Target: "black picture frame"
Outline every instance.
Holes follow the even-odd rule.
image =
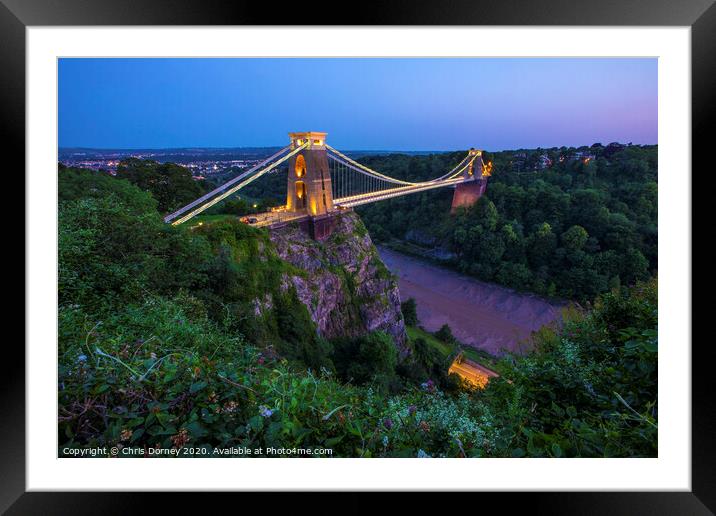
[[[716,97],[716,7],[713,0],[624,0],[617,2],[586,0],[501,0],[459,0],[419,4],[408,0],[363,4],[357,10],[346,4],[313,1],[309,10],[265,2],[193,0],[62,0],[0,0],[0,135],[9,152],[2,159],[14,170],[25,170],[24,153],[17,151],[25,147],[25,30],[27,26],[138,25],[444,25],[548,25],[691,26],[692,45],[692,169],[713,169],[709,134],[714,128]],[[572,514],[712,514],[716,509],[716,422],[711,368],[716,355],[710,340],[692,340],[692,491],[688,493],[532,493],[474,494],[471,502],[460,502],[464,497],[452,498],[453,503],[472,503],[478,495],[481,507],[495,503],[512,508],[524,504],[532,513]],[[0,378],[3,411],[0,424],[0,509],[10,514],[58,513],[91,514],[124,514],[150,508],[151,494],[128,496],[124,493],[25,493],[25,355],[18,344],[7,339],[4,351],[6,367]],[[342,500],[340,512],[370,510],[376,502],[351,493],[351,500]],[[293,494],[289,496],[271,496],[272,513],[283,504],[292,509],[304,495]],[[172,495],[161,512],[169,512],[173,506],[188,510],[186,495]],[[403,509],[423,504],[422,497],[414,496]],[[692,220],[701,220],[704,214],[692,209]],[[672,171],[675,181],[685,177],[684,171]],[[23,183],[16,179],[13,187]],[[221,503],[213,498],[211,505]]]

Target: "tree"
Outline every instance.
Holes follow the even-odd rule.
[[[360,356],[364,364],[366,364],[372,374],[393,374],[397,361],[397,349],[391,336],[384,332],[380,331],[370,333],[362,338],[360,344],[359,349]]]
[[[135,188],[137,204],[122,200],[118,195],[110,194],[103,198],[90,198],[62,203],[59,212],[59,294],[60,304],[71,301],[97,309],[101,305],[105,307],[137,301],[147,292],[165,293],[188,287],[199,288],[206,283],[206,276],[202,270],[209,257],[209,249],[206,241],[166,226],[156,211],[137,213],[146,200],[143,192]]]
[[[556,238],[549,223],[543,222],[537,229],[531,240],[531,246],[529,251],[531,262],[536,267],[548,265],[556,247]]]
[[[499,215],[495,204],[485,196],[482,196],[475,205],[475,212],[477,216],[477,219],[481,225],[490,231],[495,231],[499,219]]]
[[[588,240],[589,236],[586,230],[582,227],[578,225],[574,225],[562,234],[562,242],[565,248],[573,251],[577,251],[582,249]]]
[[[105,198],[111,194],[121,201],[127,208],[136,213],[149,213],[155,211],[157,204],[155,200],[148,192],[144,192],[128,181],[113,177],[107,173],[81,168],[59,166],[58,171],[58,202],[92,198]]]
[[[532,273],[523,263],[503,262],[500,267],[495,277],[498,282],[511,288],[521,290],[530,286],[532,279]]]
[[[161,213],[171,212],[201,196],[203,189],[198,181],[194,180],[189,169],[172,163],[161,163],[154,161],[132,158],[121,161],[117,169],[117,178],[126,179],[140,188],[151,193],[158,203],[158,208]]]
[[[635,228],[635,224],[625,215],[621,213],[610,213],[608,226],[602,239],[605,245],[622,253],[635,246],[637,238]]]
[[[414,298],[408,298],[405,302],[401,303],[401,309],[403,316],[405,324],[409,326],[417,326],[418,322],[417,309],[416,302]]]
[[[634,283],[638,280],[644,279],[648,277],[648,262],[641,252],[637,249],[632,247],[627,250],[622,263],[622,272],[621,276],[623,283],[630,285]]]
[[[444,323],[439,330],[434,333],[435,337],[441,341],[447,343],[454,343],[456,340],[453,334],[449,325]]]
[[[397,363],[397,349],[391,336],[381,331],[375,331],[347,343],[348,354],[354,357],[349,363],[347,370],[347,376],[359,383],[365,383],[378,376],[384,379],[394,377]],[[344,350],[344,361],[347,356]]]

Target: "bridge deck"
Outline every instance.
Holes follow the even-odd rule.
[[[299,222],[310,217],[305,213],[285,212],[266,212],[249,216],[250,217],[257,217],[257,222],[250,225],[257,227],[272,227],[282,225],[291,222]]]

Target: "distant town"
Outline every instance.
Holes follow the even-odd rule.
[[[112,149],[60,148],[58,154],[59,162],[66,166],[86,168],[96,170],[104,170],[113,174],[122,160],[129,158],[148,159],[163,163],[168,162],[175,163],[190,169],[194,178],[198,180],[220,175],[230,170],[245,169],[253,166],[277,150],[279,148],[242,148],[228,149],[206,148],[141,149],[128,150]]]
[[[81,148],[60,148],[58,155],[59,162],[68,167],[78,167],[96,170],[101,170],[114,174],[121,161],[128,158],[149,159],[162,163],[171,162],[188,168],[195,180],[212,179],[222,179],[225,174],[252,167],[279,149],[278,147],[239,147],[235,148],[180,148],[158,149],[103,149]],[[522,150],[512,151],[509,166],[513,171],[522,172],[536,171],[550,168],[556,163],[581,161],[585,164],[597,158],[596,149],[601,150],[600,155],[607,158],[612,154],[631,144],[623,144],[614,142],[604,146],[597,143],[591,146]],[[408,151],[360,150],[345,153],[355,159],[369,155],[386,155],[396,153],[415,155],[422,155],[440,153],[440,151]]]

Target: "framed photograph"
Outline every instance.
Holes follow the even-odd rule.
[[[715,353],[692,336],[692,168],[707,166],[716,77],[716,10],[711,1],[643,2],[608,7],[597,2],[534,2],[361,5],[346,19],[322,3],[290,9],[245,3],[215,5],[151,1],[135,11],[122,2],[0,2],[3,128],[14,170],[25,170],[26,353],[16,350],[4,383],[2,508],[16,514],[76,511],[77,504],[112,513],[145,503],[120,491],[544,491],[525,500],[531,508],[552,513],[710,514],[716,506],[710,365]]]

